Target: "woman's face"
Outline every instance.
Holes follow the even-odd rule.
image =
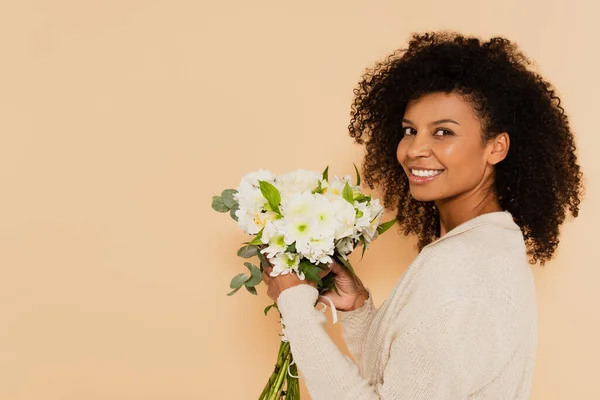
[[[482,142],[481,124],[472,106],[459,95],[454,93],[432,93],[410,102],[406,109],[403,121],[403,136],[397,148],[397,158],[408,177],[412,196],[418,201],[437,201],[450,200],[465,195],[476,194],[491,175],[493,167],[488,163],[489,147]]]

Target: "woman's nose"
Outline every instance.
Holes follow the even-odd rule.
[[[420,134],[416,133],[412,139],[410,145],[408,149],[407,154],[409,158],[418,158],[429,157],[431,154],[430,144],[428,139],[425,134]]]

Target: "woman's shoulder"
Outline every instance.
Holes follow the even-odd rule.
[[[527,295],[532,289],[533,277],[521,231],[494,225],[480,225],[449,238],[424,250],[423,261],[417,278],[419,286],[430,292],[437,292],[444,301],[465,298],[516,298]]]

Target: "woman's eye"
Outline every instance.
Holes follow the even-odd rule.
[[[409,136],[414,134],[415,133],[413,128],[407,127],[403,127],[402,129],[404,136]]]
[[[440,128],[436,130],[434,136],[448,136],[453,135],[453,132],[447,129]]]

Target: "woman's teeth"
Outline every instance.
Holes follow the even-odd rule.
[[[440,174],[444,170],[423,170],[411,169],[411,173],[416,176],[423,177],[430,177],[435,176]]]

